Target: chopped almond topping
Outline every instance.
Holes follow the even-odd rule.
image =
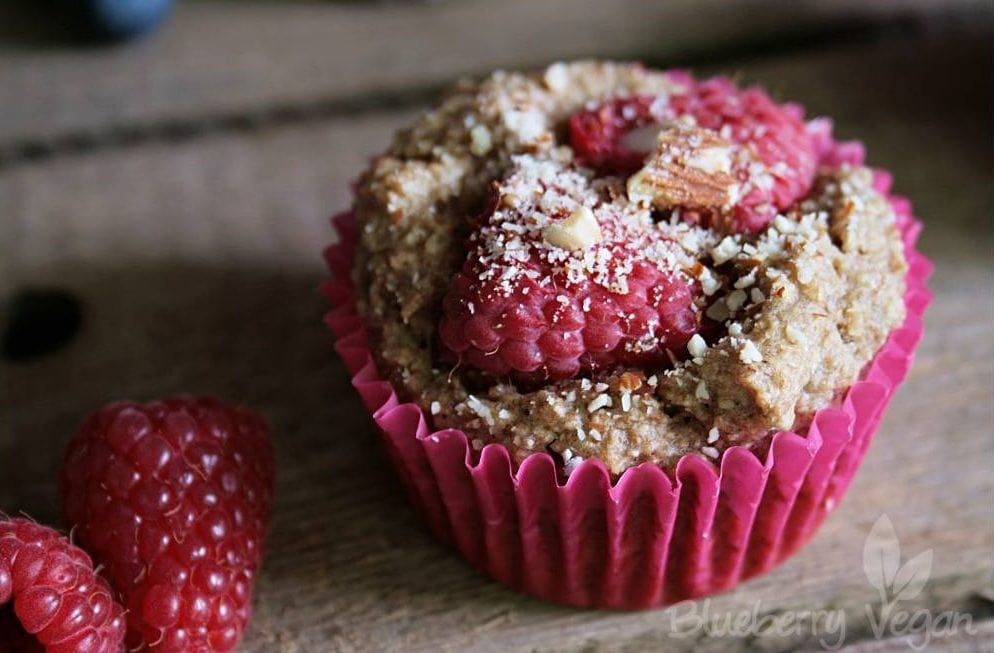
[[[584,205],[572,212],[565,220],[548,225],[543,231],[542,236],[544,241],[556,247],[566,250],[585,250],[602,241],[603,237],[600,227],[591,209]]]
[[[689,208],[705,209],[722,207],[730,204],[735,196],[737,182],[731,174],[731,143],[713,131],[677,123],[658,134],[655,151],[642,168],[628,179],[627,188],[629,199],[634,202],[646,203],[658,209]]]

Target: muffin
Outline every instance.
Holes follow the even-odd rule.
[[[542,598],[586,606],[645,608],[717,591],[774,566],[807,539],[845,489],[920,336],[929,265],[913,248],[918,229],[906,200],[889,195],[890,175],[865,167],[860,144],[835,142],[827,119],[805,120],[798,104],[777,104],[758,88],[739,89],[728,78],[697,80],[685,72],[656,72],[636,64],[578,62],[527,74],[497,72],[481,82],[465,82],[396,139],[358,180],[353,210],[335,219],[341,240],[326,253],[335,278],[327,287],[338,346],[412,496],[436,534],[498,580]]]

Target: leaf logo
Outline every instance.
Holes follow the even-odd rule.
[[[909,560],[902,567],[900,545],[896,532],[888,515],[882,514],[874,524],[864,544],[863,557],[864,572],[869,582],[878,592],[884,605],[889,605],[901,600],[909,600],[920,594],[930,576],[932,563],[933,550],[929,549]]]

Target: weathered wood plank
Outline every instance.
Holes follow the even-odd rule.
[[[673,623],[691,607],[631,614],[571,610],[522,598],[477,575],[431,540],[408,509],[321,326],[319,244],[330,237],[324,217],[346,202],[346,181],[410,114],[380,113],[353,118],[211,136],[177,144],[155,143],[17,165],[0,172],[5,211],[0,223],[0,298],[21,284],[53,283],[75,292],[85,304],[85,328],[70,348],[27,365],[0,364],[0,507],[54,522],[58,516],[52,480],[60,449],[81,417],[107,399],[124,396],[143,398],[176,391],[211,392],[256,405],[275,426],[280,470],[276,513],[251,632],[241,649],[250,653],[389,650],[410,651],[738,650],[747,643],[766,650],[817,648],[820,633],[802,629],[784,636],[679,636]],[[906,608],[953,609],[989,618],[994,608],[978,595],[994,583],[991,457],[994,408],[989,404],[994,360],[991,257],[990,42],[966,39],[958,43],[917,41],[824,52],[741,67],[740,73],[836,117],[843,136],[865,136],[873,161],[896,171],[898,190],[912,196],[927,225],[922,247],[938,262],[928,336],[849,494],[810,545],[780,569],[709,601],[712,616],[757,609],[760,616],[801,609],[845,611],[848,643],[856,650],[900,650],[903,641],[874,642],[865,610],[879,601],[862,573],[863,540],[878,515],[888,513],[898,530],[905,559],[929,547],[936,553],[930,583]],[[948,650],[982,649],[983,638],[959,634]]]
[[[979,653],[994,650],[994,621],[987,620],[976,624],[976,634],[972,636],[966,636],[962,633],[936,637],[926,640],[922,636],[914,637],[890,638],[883,640],[865,640],[857,644],[840,648],[840,653],[883,653],[901,650],[923,650],[923,646],[931,653]]]
[[[388,94],[445,83],[459,75],[478,74],[496,67],[530,66],[556,59],[586,56],[672,58],[688,52],[709,53],[743,40],[762,45],[779,36],[797,35],[850,21],[870,21],[899,16],[918,21],[933,15],[989,20],[994,10],[982,0],[917,0],[897,4],[886,0],[821,2],[805,0],[790,3],[789,9],[774,0],[681,0],[673,2],[574,0],[522,0],[426,3],[284,2],[214,2],[180,3],[171,21],[148,39],[120,48],[36,47],[45,34],[33,34],[13,2],[0,6],[0,153],[35,147],[76,146],[94,139],[118,138],[158,124],[191,122],[317,103],[342,108]],[[34,23],[52,20],[44,13]]]

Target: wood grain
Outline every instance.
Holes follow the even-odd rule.
[[[784,635],[679,637],[671,622],[691,606],[638,613],[583,611],[543,604],[510,592],[473,572],[428,537],[406,504],[320,323],[321,244],[331,238],[325,216],[346,203],[347,181],[411,114],[401,110],[207,136],[179,143],[149,143],[13,165],[0,172],[0,297],[25,284],[56,285],[73,291],[85,305],[85,328],[70,348],[28,364],[0,363],[0,508],[55,522],[58,513],[52,481],[61,448],[81,418],[105,400],[120,397],[146,398],[178,391],[208,392],[250,403],[268,415],[274,426],[280,473],[269,553],[257,591],[257,613],[241,650],[251,653],[331,651],[639,651],[817,650],[819,633],[803,629]],[[937,651],[990,650],[994,486],[990,472],[994,353],[991,261],[990,40],[958,38],[888,42],[724,68],[836,117],[840,134],[867,140],[873,162],[895,170],[898,191],[911,195],[927,226],[921,247],[936,261],[935,301],[917,363],[898,395],[850,492],[811,544],[781,568],[707,602],[713,615],[756,609],[760,617],[798,609],[841,609],[846,615],[848,650],[855,652],[902,649],[906,641],[874,639],[865,609],[877,601],[862,572],[862,541],[880,513],[890,515],[907,558],[931,547],[935,555],[930,583],[907,608],[954,609],[974,615],[979,630],[934,642]],[[127,108],[113,120],[156,118]],[[181,15],[172,30],[192,29]],[[289,10],[302,22],[312,9]],[[32,133],[27,121],[11,133]]]
[[[23,2],[0,5],[0,154],[58,147],[84,147],[95,141],[128,139],[168,124],[175,132],[190,122],[236,120],[247,112],[260,116],[294,113],[298,107],[318,105],[331,112],[351,111],[369,103],[391,102],[404,92],[449,82],[459,75],[479,74],[496,67],[533,66],[553,59],[593,56],[671,60],[692,53],[699,57],[744,43],[763,46],[780,38],[800,40],[823,31],[852,28],[868,22],[900,19],[904,25],[930,18],[983,21],[994,17],[994,7],[981,0],[876,0],[793,0],[787,9],[777,0],[678,0],[658,3],[641,0],[545,0],[538,6],[531,0],[420,2],[258,2],[211,0],[179,3],[173,19],[151,37],[124,48],[37,47],[54,37],[45,31],[54,17],[37,9],[33,22],[23,18]]]

